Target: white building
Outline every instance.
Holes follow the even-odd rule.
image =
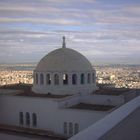
[[[66,48],[65,38],[63,36],[63,41],[62,48],[53,51],[44,57],[38,64],[34,72],[34,81],[32,91],[10,90],[0,89],[0,126],[3,127],[9,126],[16,131],[20,130],[24,130],[24,132],[31,131],[37,132],[46,131],[47,134],[49,134],[61,137],[66,138],[70,137],[87,128],[92,125],[99,120],[103,118],[121,105],[127,101],[126,97],[130,98],[124,89],[125,94],[118,94],[116,97],[112,94],[107,95],[107,94],[102,95],[98,93],[96,85],[96,73],[89,61],[82,55],[76,51],[68,48]],[[116,91],[119,93],[120,91]]]

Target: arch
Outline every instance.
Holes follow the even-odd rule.
[[[66,85],[68,84],[68,74],[63,74],[63,84]]]
[[[69,126],[69,135],[73,135],[73,125],[70,121]]]
[[[34,128],[36,125],[37,127],[37,117],[36,113],[33,113],[32,116],[32,120]]]
[[[75,123],[74,128],[74,134],[77,134],[79,131],[79,124],[77,123]]]
[[[95,83],[95,73],[92,73],[92,82]]]
[[[51,78],[50,74],[47,74],[46,77],[46,84],[49,85],[51,84]]]
[[[85,76],[83,72],[81,75],[81,84],[84,84],[85,82]]]
[[[54,83],[55,85],[59,85],[59,76],[60,75],[56,74],[54,76]]]
[[[77,76],[78,75],[74,74],[72,76],[72,84],[75,85],[77,84]]]
[[[64,127],[63,125],[64,130],[64,134],[67,134],[67,122],[64,122]]]
[[[35,75],[36,79],[35,77],[35,83],[38,84],[38,73],[36,73]]]
[[[23,112],[19,112],[19,124],[22,125],[24,124],[24,118],[23,120],[24,115],[23,117]]]
[[[40,75],[40,84],[43,85],[44,83],[44,76],[42,72]]]
[[[27,111],[26,113],[26,125],[29,126],[30,124],[30,115]]]
[[[87,83],[90,84],[91,80],[91,76],[89,72],[87,75]]]
[[[33,73],[33,81],[35,85],[36,83],[36,75],[37,74]]]

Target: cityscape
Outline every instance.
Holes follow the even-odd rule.
[[[97,76],[96,83],[99,84],[100,84],[117,88],[127,88],[136,89],[140,89],[140,66],[138,65],[107,65],[105,66],[94,66],[94,67],[96,70],[96,78]],[[20,64],[14,65],[10,64],[10,66],[8,65],[1,65],[0,68],[0,86],[20,83],[27,84],[33,84],[33,71],[35,67],[35,64]]]

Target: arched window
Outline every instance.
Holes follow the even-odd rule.
[[[90,84],[91,80],[90,72],[89,74],[88,72],[87,79],[87,83]]]
[[[34,72],[33,75],[34,84],[36,84],[36,74]]]
[[[43,85],[44,83],[44,76],[41,72],[40,77],[40,84]]]
[[[26,125],[29,126],[30,124],[30,115],[27,111],[26,113]]]
[[[51,84],[51,79],[50,74],[47,74],[46,77],[46,84],[49,85]]]
[[[66,85],[68,84],[68,75],[67,74],[63,74],[63,84]]]
[[[67,122],[64,122],[64,127],[63,125],[64,130],[64,134],[67,134]]]
[[[69,135],[73,135],[73,125],[70,121],[69,126]]]
[[[77,134],[79,131],[79,124],[75,123],[74,128],[74,134]]]
[[[37,116],[34,112],[32,115],[32,120],[34,128],[36,125],[37,127]]]
[[[23,118],[24,120],[23,116],[23,112],[19,112],[19,121],[20,125],[23,125],[24,123],[24,121]]]
[[[92,82],[95,83],[95,75],[96,74],[92,73]]]
[[[82,72],[81,77],[81,84],[84,84],[85,82],[85,76]]]
[[[54,76],[54,83],[55,85],[59,85],[59,76],[60,75],[56,74]]]
[[[77,84],[77,76],[78,75],[74,74],[72,76],[72,84],[75,85]]]
[[[35,75],[36,79],[35,77],[36,81],[36,84],[38,84],[38,74],[36,73]]]

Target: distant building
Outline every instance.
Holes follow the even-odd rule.
[[[112,113],[116,109],[130,100],[135,97],[135,90],[123,89],[116,90],[107,89],[99,89],[96,85],[96,73],[88,60],[82,55],[76,51],[68,48],[66,48],[65,37],[63,37],[63,41],[62,48],[54,50],[47,55],[43,58],[41,60],[34,71],[34,80],[32,90],[19,90],[20,88],[9,86],[10,89],[0,89],[0,128],[5,129],[9,131],[11,130],[21,134],[23,132],[28,134],[41,136],[43,135],[47,137],[65,139],[69,138],[92,125],[106,116]]]

